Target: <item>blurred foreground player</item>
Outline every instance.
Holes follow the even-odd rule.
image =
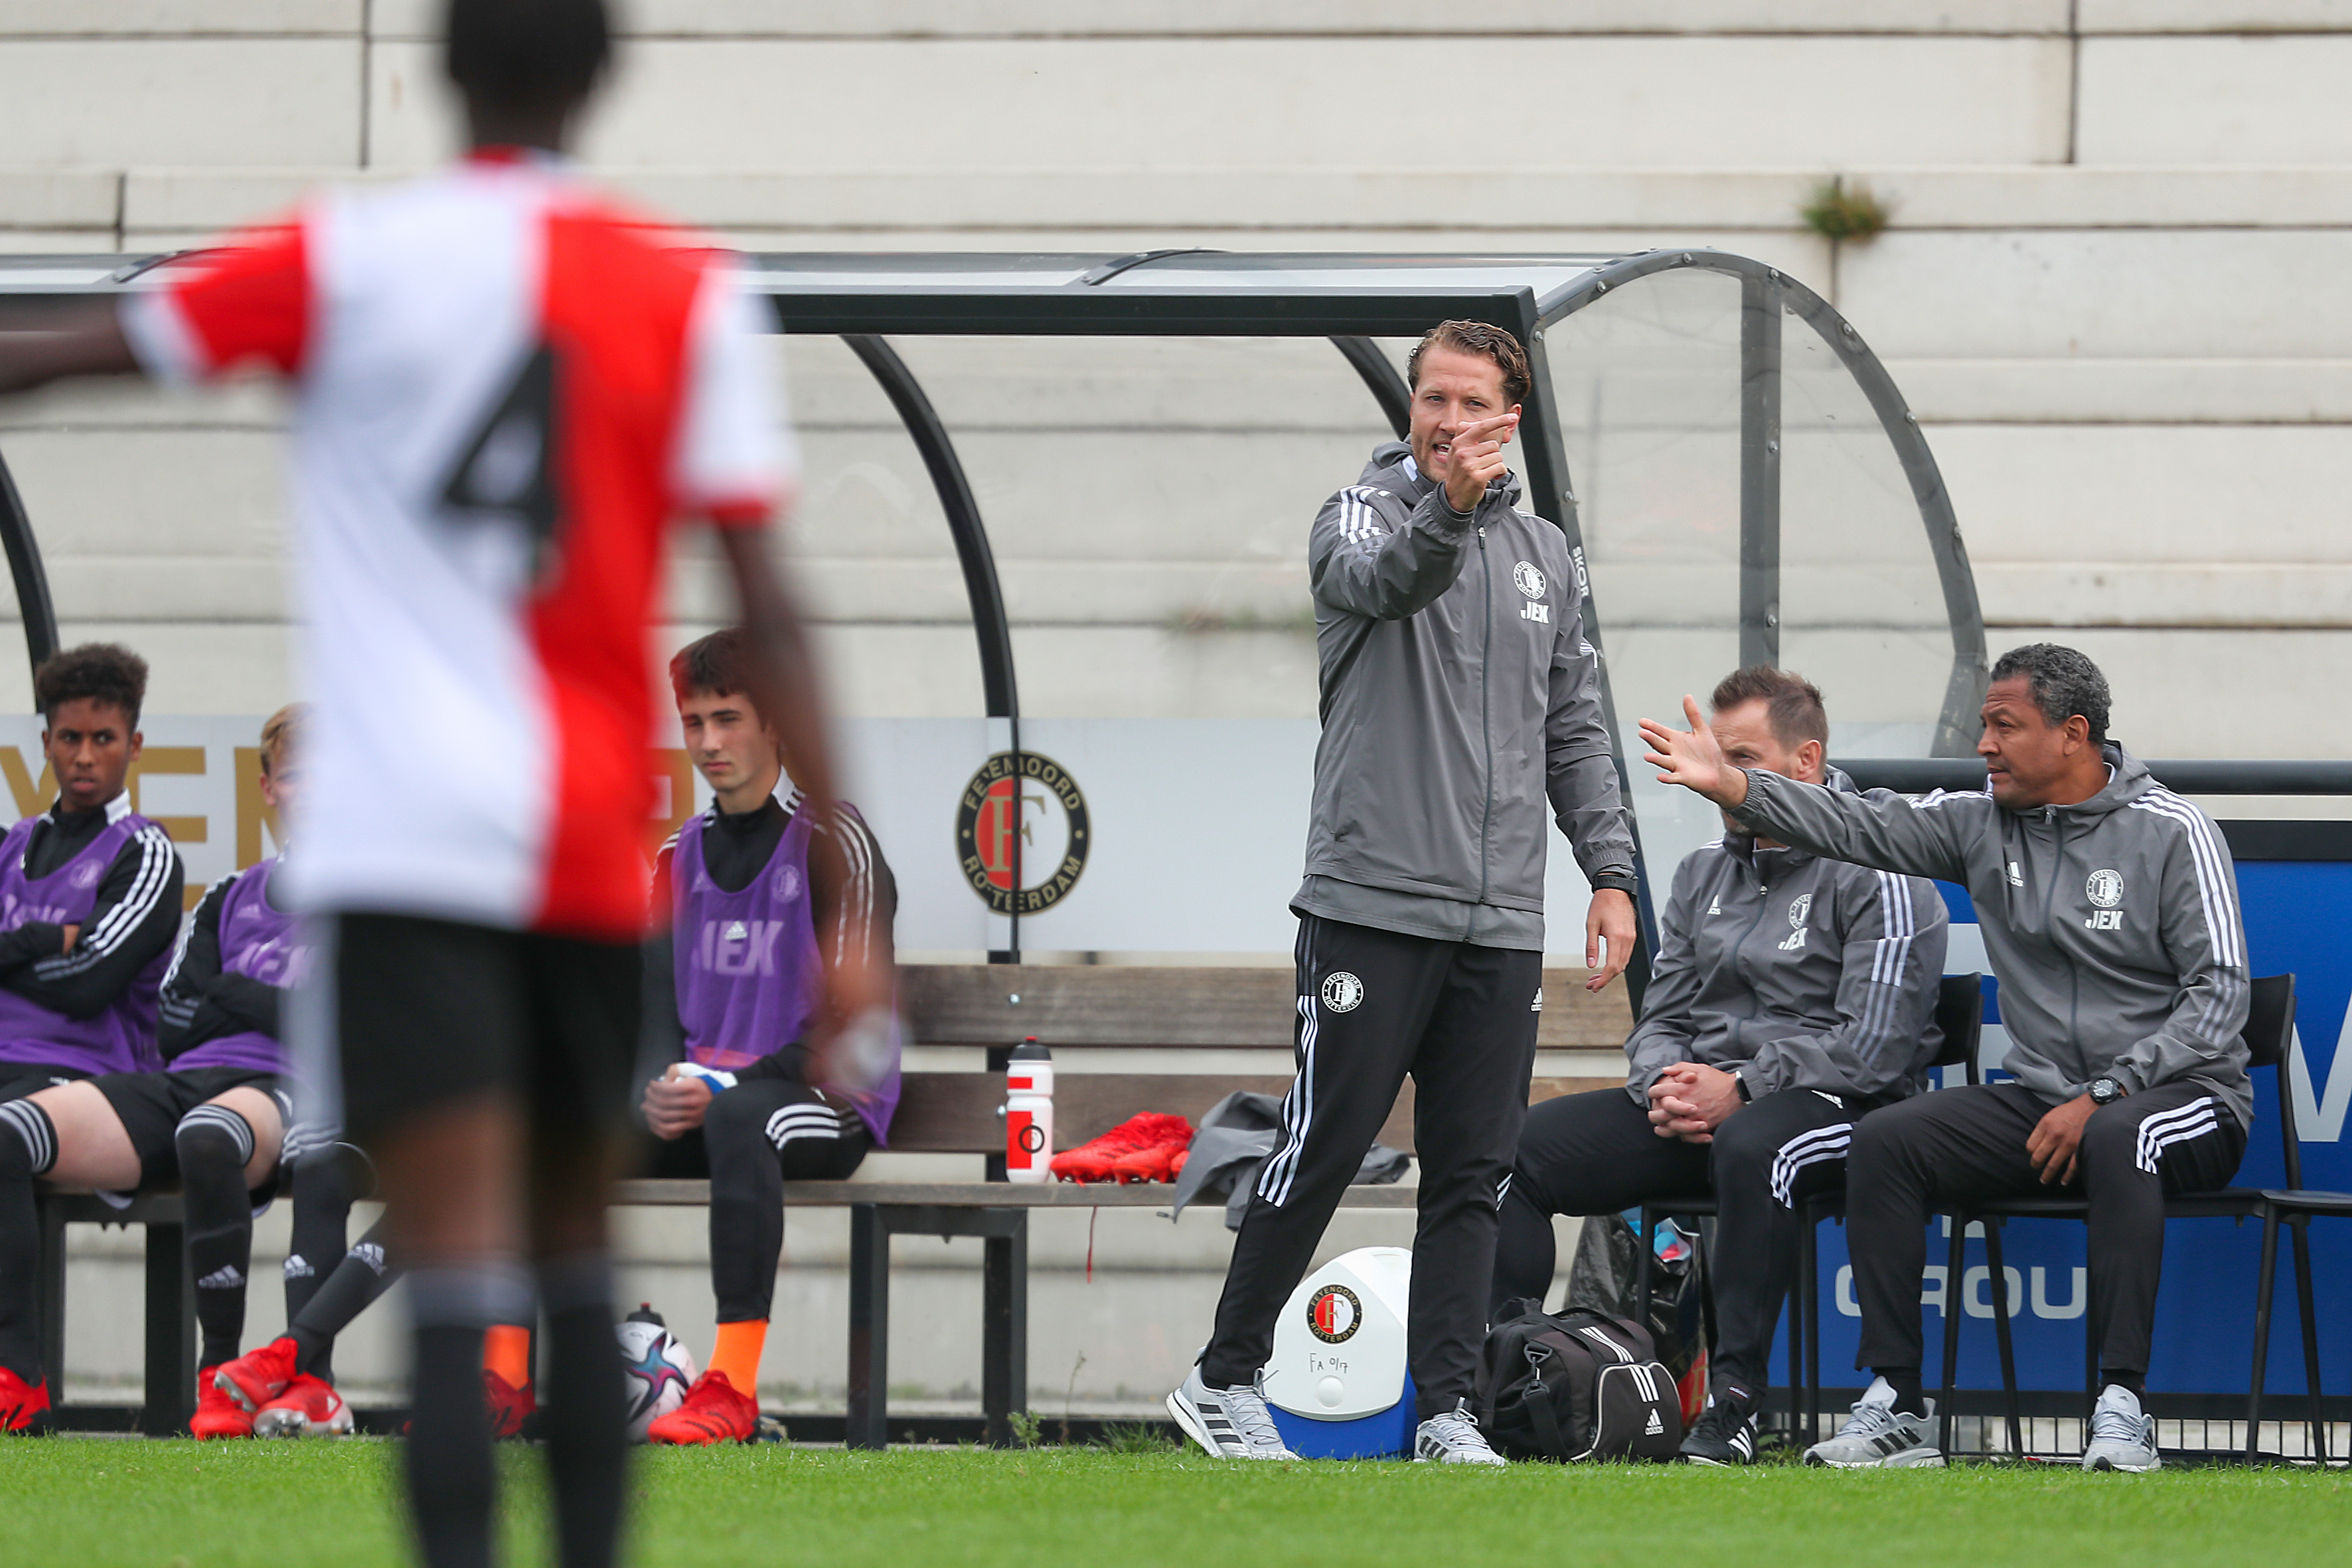
[[[1430,331],[1411,355],[1411,440],[1377,447],[1357,482],[1325,501],[1308,537],[1320,666],[1321,719],[1305,878],[1298,893],[1297,1078],[1283,1105],[1283,1142],[1263,1165],[1235,1244],[1210,1342],[1167,1406],[1184,1431],[1212,1454],[1255,1460],[1288,1458],[1259,1386],[1281,1310],[1409,1072],[1416,1083],[1415,1142],[1422,1166],[1406,1348],[1418,1405],[1417,1459],[1501,1465],[1467,1409],[1486,1321],[1500,1195],[1525,1117],[1540,1005],[1548,816],[1558,821],[1593,890],[1586,927],[1593,990],[1623,972],[1633,943],[1633,848],[1599,698],[1596,652],[1582,635],[1580,572],[1556,526],[1517,508],[1522,489],[1503,458],[1529,383],[1525,351],[1508,332],[1485,323],[1449,321]]]
[[[653,1421],[646,1435],[653,1443],[696,1445],[751,1438],[758,1426],[757,1384],[783,1237],[782,1182],[845,1179],[886,1136],[899,1089],[895,1036],[880,1043],[888,1058],[847,1082],[826,1080],[806,1047],[818,984],[824,968],[890,963],[896,884],[869,828],[845,802],[821,816],[784,779],[776,732],[745,692],[746,639],[730,628],[692,643],[672,660],[671,675],[688,754],[715,792],[711,807],[688,822],[662,850],[656,880],[658,919],[668,915],[668,936],[649,944],[647,1019],[672,1061],[644,1090],[646,1124],[661,1142],[649,1176],[709,1180],[709,1261],[717,1309],[717,1346],[679,1408]]]
[[[829,803],[832,772],[805,644],[763,544],[780,479],[751,303],[713,252],[667,246],[646,220],[583,187],[559,156],[607,63],[610,34],[602,0],[454,0],[447,12],[446,68],[466,105],[472,153],[452,167],[403,185],[330,195],[110,309],[58,317],[0,348],[0,390],[79,372],[144,370],[165,379],[207,378],[257,363],[299,381],[293,487],[315,717],[295,893],[325,921],[318,1023],[335,1034],[344,1125],[375,1162],[394,1252],[406,1260],[415,1335],[407,1489],[421,1550],[434,1568],[472,1568],[490,1561],[495,1473],[479,1398],[483,1329],[528,1303],[528,1252],[547,1324],[548,1449],[560,1558],[572,1568],[601,1568],[614,1558],[625,1489],[623,1385],[614,1351],[605,1206],[622,1152],[637,1030],[647,884],[641,836],[653,802],[644,752],[654,710],[646,636],[669,521],[684,512],[715,521],[758,650],[753,670],[802,785]],[[840,975],[835,1001],[887,1003],[887,990]]]

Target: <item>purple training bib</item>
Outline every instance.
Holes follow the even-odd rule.
[[[94,1074],[152,1070],[161,1066],[156,1042],[159,990],[171,955],[161,952],[107,1009],[90,1018],[74,1019],[38,1005],[15,992],[0,988],[0,1061],[76,1067]],[[108,868],[126,844],[151,823],[136,813],[127,813],[102,827],[79,853],[45,878],[34,879],[25,873],[26,852],[38,816],[22,819],[0,837],[0,931],[12,931],[32,921],[87,926]]]
[[[235,879],[223,896],[218,935],[222,969],[278,988],[300,985],[310,973],[314,950],[296,916],[273,905],[268,896],[273,878],[283,858],[280,855],[249,868]],[[205,1068],[237,1068],[285,1076],[290,1071],[290,1058],[280,1040],[258,1031],[246,1031],[205,1040],[170,1060],[171,1071]]]
[[[719,1070],[734,1071],[803,1038],[814,1016],[823,961],[815,938],[808,868],[809,826],[805,810],[795,812],[767,866],[741,891],[726,892],[709,877],[703,852],[704,816],[694,816],[680,830],[671,866],[675,986],[688,1061]],[[853,1103],[878,1145],[886,1143],[887,1124],[899,1095],[900,1076],[896,1062],[879,1085],[865,1093],[821,1084]]]

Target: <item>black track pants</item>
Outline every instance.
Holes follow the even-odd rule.
[[[852,1174],[872,1147],[872,1135],[854,1109],[839,1097],[788,1078],[746,1078],[709,1102],[702,1127],[657,1147],[648,1175],[709,1179],[709,1234],[711,1270],[719,1322],[769,1320],[783,1239],[782,1185],[786,1181],[844,1180]]]
[[[1803,1200],[1841,1184],[1854,1113],[1846,1103],[1807,1089],[1769,1093],[1730,1115],[1705,1146],[1658,1136],[1640,1104],[1620,1089],[1555,1098],[1529,1110],[1504,1202],[1491,1301],[1547,1293],[1556,1265],[1550,1215],[1615,1214],[1643,1202],[1712,1191],[1719,1205],[1709,1261],[1718,1323],[1714,1381],[1759,1398],[1767,1386],[1769,1349],[1784,1296],[1795,1278]]]
[[[1421,1170],[1407,1347],[1422,1418],[1469,1398],[1486,1324],[1486,1287],[1492,1269],[1498,1195],[1526,1113],[1541,980],[1541,953],[1438,941],[1303,916],[1297,947],[1297,1079],[1283,1106],[1285,1138],[1265,1163],[1239,1233],[1202,1373],[1213,1387],[1248,1384],[1270,1355],[1276,1315],[1304,1274],[1330,1217],[1410,1073],[1416,1083],[1415,1142]]]
[[[2005,1197],[2051,1195],[2032,1167],[2026,1142],[2050,1106],[2019,1084],[2001,1083],[1932,1092],[1874,1113],[1858,1123],[1850,1157],[1849,1242],[1862,1320],[1858,1368],[1919,1368],[1923,1358],[1920,1302],[1927,1219],[1951,1205]],[[2094,1112],[2084,1128],[2075,1181],[2062,1191],[2088,1200],[2090,1325],[2108,1373],[2147,1371],[2164,1239],[2165,1194],[2214,1189],[2229,1183],[2243,1153],[2246,1133],[2219,1098],[2191,1082],[2173,1082],[2135,1093]]]

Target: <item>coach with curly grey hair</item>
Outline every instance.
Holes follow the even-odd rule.
[[[1808,1451],[1810,1462],[1846,1468],[1941,1465],[1921,1386],[1920,1288],[1927,1217],[1954,1205],[2058,1190],[2088,1198],[2090,1326],[2104,1372],[2083,1468],[2137,1471],[2158,1468],[2153,1425],[2141,1407],[2163,1244],[2166,1194],[2221,1187],[2236,1173],[2253,1110],[2242,1031],[2250,1004],[2246,950],[2231,857],[2212,821],[2105,736],[2110,703],[2105,676],[2075,649],[2039,643],[2008,652],[1992,668],[1978,751],[1989,772],[1983,794],[1842,796],[1763,772],[1729,766],[1693,702],[1689,732],[1643,720],[1650,763],[1758,831],[1836,858],[1966,884],[1999,982],[2012,1081],[1947,1089],[1873,1112],[1856,1126],[1849,1163],[1849,1241],[1863,1324],[1858,1363],[1876,1377],[1837,1436]]]

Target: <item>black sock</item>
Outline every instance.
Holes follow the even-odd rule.
[[[252,1233],[250,1203],[244,1171],[256,1148],[251,1126],[242,1115],[222,1105],[205,1103],[189,1111],[175,1130],[174,1143],[183,1192],[187,1263],[194,1287],[195,1313],[201,1331],[200,1367],[215,1366],[238,1355],[245,1317]]]
[[[2132,1394],[2136,1400],[2144,1400],[2145,1372],[2130,1369],[2104,1369],[2102,1374],[2102,1386],[2119,1386]]]
[[[317,1287],[288,1331],[297,1344],[296,1370],[331,1381],[329,1361],[336,1336],[388,1289],[397,1278],[380,1242],[383,1226],[380,1222],[352,1247],[323,1282]]]
[[[410,1516],[425,1568],[488,1568],[493,1559],[495,1460],[482,1402],[481,1364],[484,1326],[528,1309],[528,1289],[518,1271],[499,1264],[419,1268],[411,1275],[410,1300],[415,1320],[411,1424],[404,1447]]]
[[[41,1244],[33,1181],[55,1163],[56,1131],[47,1113],[29,1100],[0,1101],[0,1365],[32,1385],[42,1382],[38,1289]]]
[[[614,1335],[609,1256],[599,1251],[543,1261],[537,1268],[541,1298],[547,1315],[544,1376],[546,1447],[553,1497],[560,1568],[608,1568],[614,1562],[626,1487],[625,1396]]]
[[[350,1144],[330,1143],[303,1156],[294,1166],[290,1245],[285,1263],[284,1294],[287,1323],[296,1326],[346,1253],[350,1208],[371,1188],[371,1173],[364,1156]],[[331,1382],[331,1330],[322,1337],[315,1336],[298,1359],[298,1369]],[[303,1336],[294,1333],[299,1346]]]
[[[1927,1412],[1918,1368],[1881,1368],[1874,1367],[1873,1372],[1874,1376],[1888,1383],[1895,1394],[1894,1409],[1899,1413],[1924,1417]]]

